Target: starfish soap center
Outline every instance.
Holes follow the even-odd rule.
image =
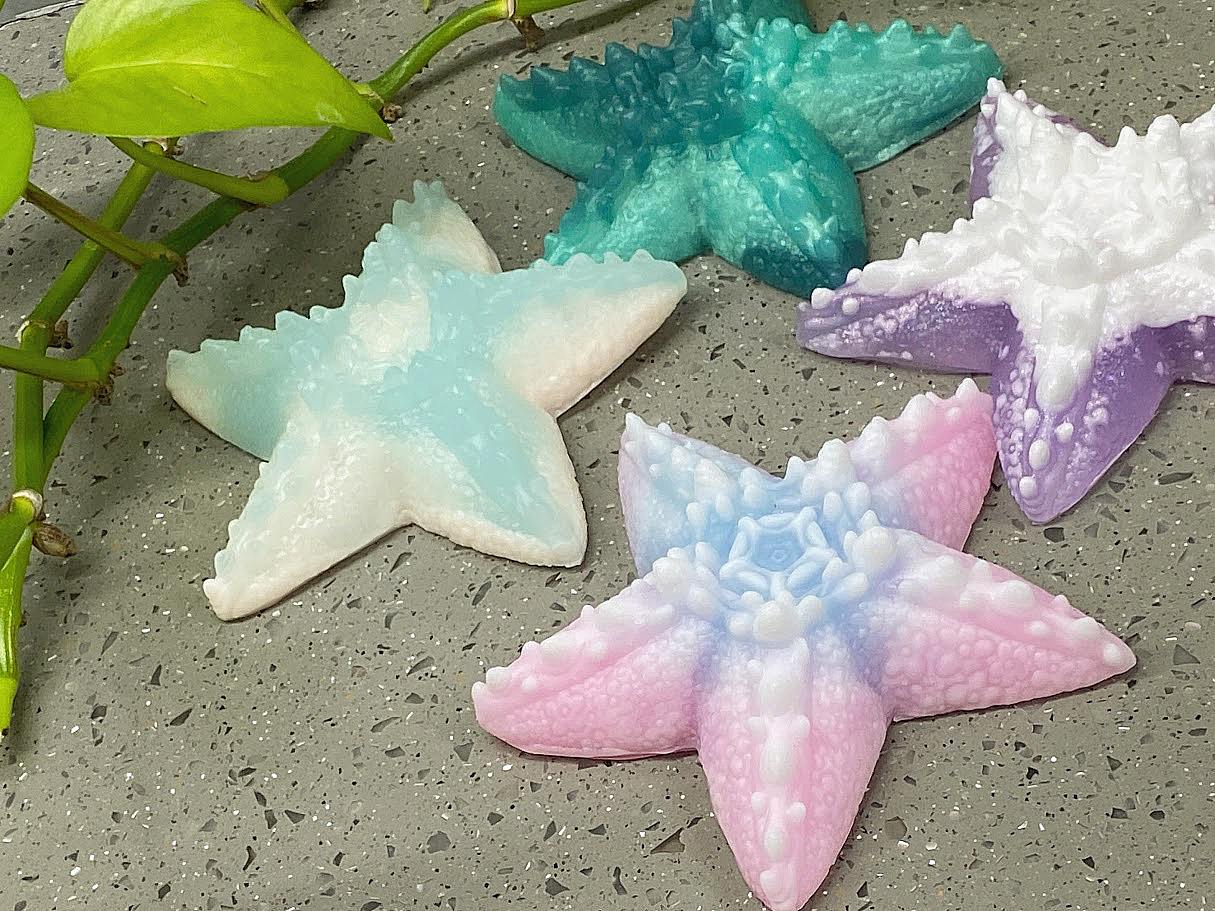
[[[709,461],[701,462],[698,482],[701,499],[689,505],[688,514],[707,525],[731,516],[734,503],[770,506],[773,511],[738,518],[724,556],[708,541],[671,549],[653,565],[653,584],[667,602],[690,604],[696,613],[740,641],[782,646],[808,636],[814,628],[837,619],[870,591],[874,577],[887,575],[896,558],[894,537],[871,508],[871,488],[856,477],[846,446],[828,443],[814,466],[793,458],[782,482],[756,471],[744,471],[735,483],[723,475],[709,479]],[[819,504],[781,509],[781,501]]]

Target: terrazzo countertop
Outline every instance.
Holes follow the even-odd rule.
[[[574,183],[511,147],[489,113],[495,79],[537,63],[601,56],[605,40],[661,42],[685,3],[589,3],[545,17],[546,46],[529,56],[510,26],[489,27],[446,55],[406,94],[394,145],[369,141],[297,198],[247,217],[192,254],[190,284],[161,291],[134,338],[112,406],[86,409],[54,470],[47,509],[80,548],[70,560],[35,557],[29,576],[21,687],[12,731],[0,748],[0,911],[171,907],[195,909],[756,909],[715,821],[694,755],[609,763],[520,756],[475,725],[468,690],[490,668],[620,589],[634,574],[614,485],[624,412],[632,410],[780,472],[789,454],[812,455],[826,438],[853,436],[874,414],[893,416],[916,391],[952,392],[958,378],[822,358],[793,343],[796,301],[707,256],[684,264],[690,290],[674,315],[632,358],[560,420],[586,501],[591,539],[584,564],[566,571],[522,566],[470,551],[413,527],[389,536],[274,609],[237,624],[216,621],[199,587],[256,477],[257,461],[197,426],[164,392],[165,353],[271,320],[277,309],[339,304],[341,275],[357,270],[362,249],[415,178],[442,179],[510,269],[532,261],[572,197]],[[1215,897],[1215,759],[1208,741],[1215,703],[1214,388],[1178,384],[1147,432],[1074,510],[1042,528],[1024,520],[998,475],[967,549],[1068,598],[1133,646],[1139,666],[1097,689],[1019,706],[894,724],[843,857],[809,907],[826,910],[1206,908]],[[1215,103],[1215,10],[1193,0],[840,2],[809,3],[820,24],[841,15],[881,27],[896,15],[946,28],[959,21],[1001,52],[1009,83],[1108,138],[1166,111],[1188,121]],[[963,216],[973,116],[860,178],[874,258],[896,255],[907,239]],[[309,40],[353,77],[369,77],[457,4],[333,0],[300,20]],[[0,328],[10,337],[74,245],[66,233],[22,204],[0,226]],[[94,209],[119,180],[119,155],[102,140],[40,135],[35,179],[82,209]],[[28,92],[57,83],[68,11],[0,26],[2,67]],[[240,172],[281,161],[302,139],[262,131],[189,140],[193,159]],[[204,197],[158,183],[132,229],[163,232]],[[122,280],[117,266],[87,297],[113,299]],[[78,316],[71,329],[82,340],[95,328]]]

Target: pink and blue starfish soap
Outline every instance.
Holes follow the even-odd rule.
[[[1172,382],[1215,380],[1215,109],[1182,126],[1171,116],[1158,117],[1141,137],[1128,127],[1109,148],[1066,118],[993,81],[981,106],[972,155],[972,214],[945,233],[909,240],[901,257],[852,272],[839,290],[819,289],[800,307],[798,337],[803,346],[825,354],[913,364],[939,369],[990,373],[1000,460],[1014,497],[1032,521],[1046,522],[1076,504],[1151,421]]]
[[[960,552],[989,486],[994,456],[990,398],[967,379],[951,399],[917,395],[895,421],[875,418],[853,442],[828,441],[812,461],[791,458],[783,478],[774,477],[732,454],[629,417],[618,468],[627,529],[640,578],[542,643],[529,643],[511,666],[491,669],[472,693],[478,720],[487,730],[527,753],[622,759],[695,750],[705,771],[715,814],[750,887],[774,911],[797,911],[821,884],[846,840],[891,721],[1030,700],[1092,685],[1132,667],[1135,658],[1125,644],[1067,602],[998,566]]]
[[[696,0],[688,20],[674,19],[668,46],[642,45],[634,52],[618,44],[607,45],[604,64],[574,57],[567,72],[534,67],[527,79],[502,78],[493,109],[503,129],[525,151],[582,181],[576,199],[546,243],[546,258],[559,263],[578,252],[630,254],[641,248],[661,259],[680,260],[710,250],[774,286],[805,295],[818,286],[841,282],[849,269],[866,261],[866,239],[854,171],[872,167],[948,124],[980,100],[988,77],[1000,75],[1001,64],[989,45],[973,40],[960,25],[945,36],[930,28],[918,33],[902,19],[880,33],[840,21],[817,34],[800,0]]]
[[[319,573],[398,527],[414,523],[469,547],[529,563],[571,565],[583,558],[586,524],[574,473],[555,418],[592,389],[663,322],[687,289],[679,267],[641,253],[631,259],[575,257],[559,267],[542,261],[527,269],[502,272],[497,258],[466,215],[437,184],[416,183],[413,203],[400,202],[364,254],[362,276],[345,278],[345,303],[337,308],[313,307],[307,318],[286,310],[276,317],[274,329],[245,328],[237,341],[205,341],[194,355],[174,350],[169,357],[168,386],[176,401],[206,427],[266,462],[243,511],[229,527],[229,544],[215,559],[215,576],[203,585],[218,616],[236,619],[274,603]]]

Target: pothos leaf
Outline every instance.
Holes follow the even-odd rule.
[[[34,124],[24,101],[11,81],[0,74],[0,218],[4,215],[25,189],[32,160],[34,145]]]
[[[317,54],[297,32],[235,0],[88,0],[71,25],[65,46],[64,69],[69,82],[63,88],[27,99],[35,122],[55,128],[121,136],[163,136],[255,126],[296,126],[335,125],[391,139],[388,129],[354,85]]]

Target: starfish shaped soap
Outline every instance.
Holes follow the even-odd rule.
[[[991,373],[1000,461],[1014,496],[1032,521],[1046,522],[1074,505],[1146,427],[1173,381],[1215,381],[1215,109],[1181,127],[1173,117],[1158,117],[1143,137],[1126,127],[1114,147],[1107,147],[1074,124],[993,80],[981,107],[972,155],[972,218],[958,221],[950,232],[909,240],[901,258],[869,264],[835,291],[820,289],[800,309],[798,339],[818,353],[919,364],[940,369]]]
[[[773,285],[801,294],[842,280],[848,269],[866,261],[866,241],[854,171],[874,166],[948,124],[980,99],[987,78],[1001,73],[1001,64],[989,46],[974,41],[960,25],[945,37],[930,28],[919,34],[900,19],[882,33],[836,21],[825,33],[815,33],[800,0],[696,0],[688,20],[674,19],[669,46],[641,45],[635,53],[618,44],[607,45],[604,64],[574,57],[567,72],[535,67],[527,80],[501,79],[493,109],[504,130],[525,151],[584,182],[556,234],[546,238],[546,258],[560,263],[576,252],[629,254],[641,248],[662,259],[679,260],[710,250]]]
[[[827,442],[813,462],[791,459],[783,479],[771,476],[729,453],[631,417],[621,446],[620,483],[628,533],[641,578],[543,643],[528,643],[511,667],[491,669],[473,692],[477,718],[486,729],[526,752],[619,759],[695,749],[705,770],[714,810],[749,885],[775,911],[800,909],[825,877],[847,837],[890,721],[1034,699],[1089,685],[1130,668],[1135,660],[1127,646],[1067,603],[1002,568],[959,552],[989,486],[994,451],[989,398],[967,380],[950,400],[918,395],[894,422],[876,418],[853,443]]]
[[[170,352],[167,385],[178,403],[209,429],[262,459],[267,459],[242,515],[229,526],[230,545],[215,557],[216,576],[203,585],[216,614],[226,619],[247,615],[282,598],[315,575],[398,527],[412,522],[478,550],[532,563],[571,565],[582,559],[586,540],[585,519],[574,473],[554,417],[585,395],[657,328],[682,297],[687,283],[677,266],[639,254],[627,263],[613,256],[598,264],[586,256],[504,273],[475,226],[438,184],[414,183],[415,202],[396,202],[391,220],[364,253],[362,276],[345,278],[345,303],[337,309],[314,307],[307,318],[286,310],[277,316],[274,329],[245,328],[237,341],[205,341],[198,353]]]

